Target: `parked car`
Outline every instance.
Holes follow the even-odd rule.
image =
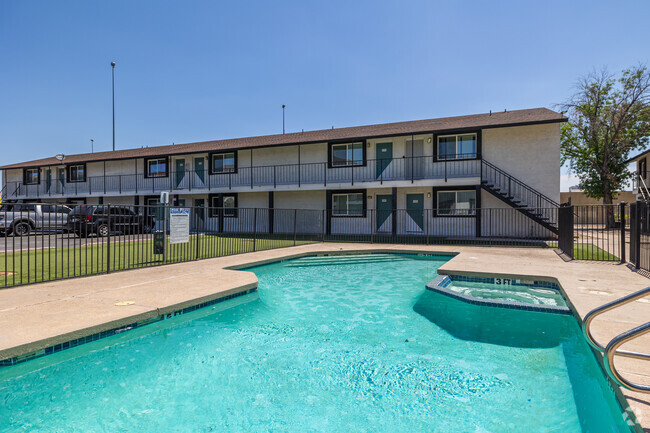
[[[67,229],[80,237],[84,237],[94,234],[101,237],[107,236],[112,232],[120,232],[124,234],[151,233],[155,225],[155,220],[153,216],[139,214],[135,212],[127,206],[111,206],[84,205],[74,208],[68,217]]]
[[[69,207],[57,204],[21,203],[5,203],[0,206],[0,232],[5,235],[14,234],[14,236],[26,236],[35,230],[65,230],[67,225],[68,214],[72,211]]]

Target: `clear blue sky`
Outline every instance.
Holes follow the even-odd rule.
[[[649,1],[448,1],[322,1],[225,2],[191,1],[0,1],[0,164],[56,155],[90,151],[90,138],[95,139],[95,150],[111,149],[111,88],[110,61],[116,61],[116,138],[118,149],[282,132],[281,104],[287,104],[287,131],[296,131],[336,127],[545,106],[565,101],[578,77],[602,66],[614,71],[650,60]]]

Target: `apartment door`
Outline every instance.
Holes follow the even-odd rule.
[[[52,173],[51,169],[47,169],[46,172],[46,193],[49,193],[51,188],[52,180]]]
[[[376,195],[376,231],[383,233],[388,233],[392,232],[392,218],[391,218],[393,210],[393,199],[391,193],[386,195]]]
[[[407,214],[409,218],[406,228],[407,232],[422,232],[424,227],[424,194],[407,194],[406,198],[407,200]]]
[[[420,139],[414,140],[406,140],[406,155],[407,157],[405,170],[406,176],[406,180],[413,179],[421,179],[423,175],[424,160],[423,156],[424,140]]]
[[[205,182],[204,160],[204,157],[198,157],[194,159],[194,163],[195,171],[196,175],[202,184],[206,183]]]
[[[176,166],[175,164],[176,172],[175,176],[176,182],[176,189],[180,189],[182,183],[185,176],[185,159],[176,159]]]
[[[376,143],[376,178],[378,179],[387,177],[385,172],[388,166],[391,162],[393,157],[393,147],[392,142],[388,142],[384,143]]]

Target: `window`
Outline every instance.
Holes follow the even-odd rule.
[[[443,215],[460,216],[475,215],[476,211],[476,190],[468,190],[466,191],[439,191],[437,198],[437,215]]]
[[[72,165],[68,166],[68,182],[85,182],[86,178],[85,164],[78,165]]]
[[[232,217],[236,218],[238,215],[238,199],[237,194],[216,194],[210,195],[209,202],[209,217],[219,217],[219,213],[221,208],[224,217]]]
[[[146,209],[145,210],[145,214],[148,216],[154,216],[155,220],[162,221],[164,218],[164,208],[160,204],[160,199],[157,197],[147,197],[145,200]]]
[[[234,195],[223,195],[223,213],[224,217],[237,217],[237,197]]]
[[[641,178],[645,180],[647,177],[647,159],[645,158],[638,162],[638,173]]]
[[[364,204],[365,192],[353,192],[351,193],[333,193],[331,197],[332,211],[332,216],[364,217],[365,212],[365,208]]]
[[[444,136],[438,137],[438,159],[444,160],[453,159],[458,159],[477,158],[477,133],[471,134]]]
[[[215,195],[210,195],[209,202],[209,217],[218,217],[219,199],[219,195],[217,194],[213,194]]]
[[[224,153],[212,154],[211,165],[211,174],[233,173],[237,171],[237,161],[235,152]]]
[[[29,168],[24,170],[24,184],[28,185],[39,184],[40,182],[40,170],[37,168]]]
[[[355,142],[351,143],[331,144],[330,151],[331,163],[331,167],[338,167],[359,166],[364,165],[364,152],[365,146],[363,142]]]
[[[168,174],[168,162],[167,158],[153,158],[145,160],[146,168],[146,177],[166,177]]]

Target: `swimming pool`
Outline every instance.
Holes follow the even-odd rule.
[[[0,431],[60,432],[163,432],[282,431],[491,432],[496,431],[629,432],[620,408],[572,316],[472,305],[423,288],[450,257],[386,254],[347,257],[309,257],[250,268],[259,277],[259,291],[231,301],[11,367],[0,370]]]

